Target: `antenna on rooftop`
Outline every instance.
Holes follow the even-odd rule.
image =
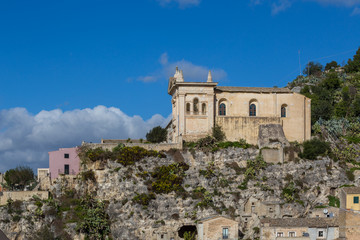
[[[300,54],[300,50],[298,51],[299,61],[299,67],[300,77],[302,75],[301,70],[301,65]]]

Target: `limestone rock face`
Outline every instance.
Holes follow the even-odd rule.
[[[259,227],[261,217],[307,217],[310,209],[319,204],[328,204],[327,196],[331,194],[331,189],[336,189],[345,184],[351,184],[345,174],[345,170],[336,163],[327,158],[311,161],[290,162],[283,164],[268,164],[265,169],[255,172],[255,176],[248,181],[246,187],[241,187],[245,179],[245,174],[248,160],[254,161],[259,153],[258,149],[229,148],[220,150],[214,153],[205,153],[201,151],[181,151],[182,160],[191,167],[184,173],[182,187],[186,190],[182,193],[156,194],[156,199],[150,201],[148,205],[141,205],[132,201],[135,196],[142,193],[148,194],[151,174],[143,174],[153,172],[156,167],[176,163],[180,158],[174,159],[174,154],[168,154],[166,158],[147,157],[133,165],[125,167],[113,161],[108,161],[104,164],[94,164],[84,167],[94,170],[96,182],[84,181],[79,178],[74,180],[68,179],[59,179],[51,188],[52,194],[56,199],[63,194],[66,189],[75,189],[80,195],[89,192],[95,192],[97,199],[109,202],[106,210],[111,222],[111,234],[114,239],[144,239],[151,240],[163,235],[179,239],[178,231],[182,226],[189,225],[196,226],[196,220],[213,215],[221,214],[229,216],[239,222],[239,229],[244,235],[244,239],[254,237],[253,227]],[[22,202],[22,213],[19,221],[14,221],[14,214],[10,214],[6,206],[0,208],[0,228],[11,239],[25,239],[33,232],[48,224],[51,225],[57,220],[45,213],[49,211],[46,204],[42,207],[45,217],[36,218],[37,207],[34,201]],[[80,239],[84,237],[75,231],[76,223],[66,223],[66,231],[75,239]],[[277,126],[268,126],[262,133],[267,134],[275,132],[278,139],[282,140]],[[293,189],[294,194],[287,199],[282,191],[286,188]]]
[[[264,124],[259,126],[259,131],[258,142],[259,148],[269,147],[272,148],[276,148],[288,146],[290,145],[284,134],[283,127],[279,124]]]

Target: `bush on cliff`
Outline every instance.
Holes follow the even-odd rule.
[[[157,166],[151,174],[151,175],[154,180],[151,185],[151,189],[148,189],[153,191],[156,193],[169,193],[173,191],[177,192],[180,191],[180,192],[184,191],[183,186],[182,188],[183,178],[185,173],[184,172],[188,170],[189,166],[185,163],[175,163],[177,164],[173,164],[166,166],[165,165],[158,167]]]
[[[148,141],[152,143],[160,143],[166,141],[167,137],[167,130],[161,127],[162,126],[157,126],[150,130],[146,135],[147,142]]]
[[[79,155],[83,162],[87,162],[88,161],[93,162],[100,161],[113,160],[118,162],[125,166],[132,165],[142,159],[146,157],[157,157],[164,158],[165,156],[164,154],[153,150],[147,150],[143,148],[138,146],[130,147],[125,147],[121,144],[116,147],[111,151],[99,147],[94,149],[83,147],[79,150]]]
[[[323,155],[330,152],[330,144],[319,139],[315,138],[313,138],[313,139],[305,141],[303,144],[304,149],[300,156],[302,158],[313,160],[314,160],[318,157],[317,156]]]

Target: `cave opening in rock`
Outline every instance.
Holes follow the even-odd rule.
[[[185,225],[183,226],[178,230],[178,234],[180,238],[184,238],[185,231],[186,232],[190,232],[192,235],[195,231],[195,235],[197,235],[197,229],[195,225]]]

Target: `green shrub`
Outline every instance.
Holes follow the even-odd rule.
[[[219,124],[214,124],[216,125],[212,128],[212,136],[217,142],[221,142],[221,141],[225,140],[226,137],[224,132],[222,130],[221,126],[217,125]]]
[[[182,187],[184,172],[188,170],[189,166],[185,163],[175,163],[177,164],[173,164],[166,166],[155,167],[154,172],[151,173],[151,176],[156,180],[151,183],[151,190],[152,190],[156,193],[169,193],[173,191],[177,192],[178,191],[184,191],[183,187]]]
[[[340,206],[340,199],[334,196],[328,195],[327,197],[329,201],[329,206],[335,207],[339,208]]]
[[[87,196],[81,200],[81,204],[78,209],[79,214],[82,214],[82,218],[77,224],[76,231],[83,233],[90,239],[105,239],[110,233],[110,223],[108,214],[106,212],[106,207],[104,202],[96,200],[89,196]]]
[[[314,160],[318,157],[317,156],[326,154],[326,153],[330,152],[330,147],[329,143],[322,141],[316,138],[310,140],[308,140],[303,143],[304,150],[303,151],[300,155],[300,157],[308,159]]]
[[[195,240],[196,238],[196,233],[194,232],[185,232],[184,235],[184,240]]]
[[[89,170],[81,173],[81,177],[83,181],[87,181],[89,180],[93,182],[96,182],[96,179],[95,174],[93,170]]]
[[[156,197],[154,193],[151,193],[147,194],[144,193],[140,194],[136,194],[136,196],[132,199],[133,201],[134,202],[144,206],[148,206],[151,200],[156,199]]]
[[[292,182],[291,182],[287,184],[283,190],[281,195],[283,199],[285,199],[286,202],[292,202],[297,199],[299,199],[299,195],[298,194],[299,190],[296,188],[294,183]]]
[[[161,127],[162,126],[157,126],[150,130],[146,135],[147,142],[148,141],[154,143],[158,143],[166,141],[167,137],[167,130]]]
[[[251,147],[252,145],[249,144],[241,140],[238,142],[232,142],[228,141],[224,142],[219,142],[217,145],[218,148],[222,148],[223,149],[231,147],[238,148],[242,148],[246,149]]]
[[[164,159],[165,155],[156,151],[152,150],[147,150],[143,148],[138,146],[133,146],[135,147],[123,147],[120,151],[115,153],[113,157],[113,159],[125,166],[133,165],[134,164],[142,159],[146,157],[159,157]]]
[[[258,227],[254,227],[253,230],[255,234],[259,234],[260,232],[260,228]]]
[[[354,181],[355,179],[355,175],[354,177],[353,171],[349,170],[347,170],[346,173],[346,175],[349,181]]]

